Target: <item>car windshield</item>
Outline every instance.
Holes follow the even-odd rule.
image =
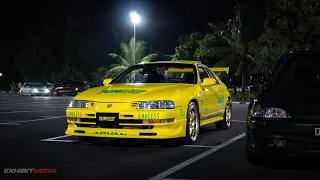
[[[293,85],[295,86],[303,84],[310,84],[308,85],[315,84],[320,84],[320,65],[319,54],[297,54],[299,55],[295,55],[292,57],[287,59],[282,65],[277,73],[273,79],[272,84],[275,85],[283,85],[288,86]]]
[[[114,84],[135,83],[179,83],[194,84],[196,78],[195,74],[196,70],[194,65],[190,64],[167,63],[158,63],[154,64],[141,64],[133,66],[129,68],[114,79],[110,84]]]
[[[42,87],[43,87],[43,85],[39,83],[34,83],[30,85],[32,86],[30,87],[39,87],[37,88]]]

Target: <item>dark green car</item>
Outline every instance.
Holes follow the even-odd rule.
[[[279,59],[269,80],[255,100],[249,103],[246,136],[246,155],[248,161],[253,164],[260,162],[266,158],[279,156],[281,157],[295,155],[311,155],[314,157],[320,154],[320,62],[320,51],[308,50],[290,52],[284,55]]]

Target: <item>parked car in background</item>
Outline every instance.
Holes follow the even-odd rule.
[[[236,93],[237,91],[237,90],[236,86],[230,84],[226,86],[228,87],[227,88],[230,93]]]
[[[21,96],[28,95],[32,95],[30,96],[37,95],[49,95],[50,91],[48,88],[47,88],[42,84],[38,82],[25,82],[22,86],[20,90],[19,91],[19,92]]]
[[[78,94],[83,91],[89,88],[90,87],[87,87],[86,83],[82,81],[66,81],[68,82],[59,83],[55,85],[54,86],[51,90],[51,94],[54,96],[67,95],[74,95]]]

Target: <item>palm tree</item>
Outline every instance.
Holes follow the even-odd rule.
[[[131,66],[134,65],[133,58],[134,53],[133,55],[134,49],[133,50],[134,40],[135,39],[131,38],[129,44],[122,42],[120,45],[121,55],[113,53],[110,53],[109,56],[117,60],[119,64],[114,64],[110,65],[108,72],[107,70],[107,75],[111,76],[115,76],[119,74]],[[136,64],[144,62],[148,62],[154,60],[154,58],[158,56],[158,54],[148,54],[148,49],[145,41],[137,41],[136,44]]]
[[[248,52],[248,47],[249,37],[244,35],[243,31],[244,29],[242,21],[242,14],[245,8],[244,4],[237,4],[235,7],[235,14],[234,18],[230,19],[225,23],[219,25],[215,25],[211,23],[208,24],[212,29],[214,34],[229,45],[229,48],[222,47],[228,55],[219,61],[215,66],[230,66],[230,69],[236,69],[235,75],[237,76],[242,75],[242,94],[245,90],[245,79],[247,76],[248,65],[253,63],[253,58]]]

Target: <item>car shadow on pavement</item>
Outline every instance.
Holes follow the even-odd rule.
[[[317,170],[319,171],[320,170],[320,166],[319,161],[320,163],[320,157],[315,157],[317,158],[311,157],[291,157],[289,158],[284,158],[274,159],[270,159],[262,164],[256,165],[259,167],[264,167],[282,170],[308,170],[312,171]]]
[[[79,141],[75,143],[80,144],[85,144],[97,146],[101,146],[122,147],[139,147],[149,148],[170,147],[178,147],[184,145],[183,142],[183,138],[169,139],[122,139],[102,138],[98,138],[91,141]],[[209,128],[202,128],[201,127],[198,141],[199,141],[204,137],[211,133],[217,132],[218,130],[217,129]]]

